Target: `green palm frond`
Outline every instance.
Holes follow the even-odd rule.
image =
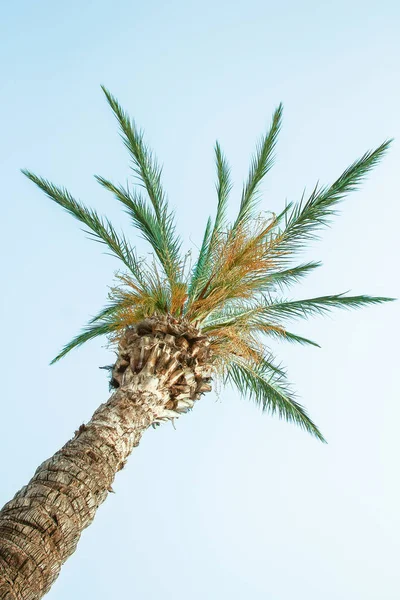
[[[288,288],[299,282],[317,268],[323,264],[319,262],[310,262],[295,267],[274,271],[267,271],[261,274],[252,272],[249,273],[248,278],[252,288],[254,297],[261,295],[277,293],[281,291],[285,288]],[[242,278],[242,284],[246,279],[247,278]]]
[[[228,203],[229,194],[232,188],[232,184],[230,174],[230,168],[218,142],[216,142],[215,149],[215,154],[217,170],[217,184],[216,186],[218,202],[217,207],[217,212],[214,225],[213,235],[217,234],[223,226],[225,222]]]
[[[267,303],[260,311],[264,317],[276,318],[280,320],[300,318],[307,318],[308,316],[321,315],[325,314],[332,309],[337,308],[351,309],[354,308],[360,308],[367,305],[374,305],[392,301],[395,298],[381,297],[375,297],[366,295],[352,296],[346,296],[343,294],[332,295],[309,299],[289,301],[290,300],[277,300],[269,304]]]
[[[153,154],[143,141],[143,133],[137,129],[135,122],[125,112],[117,100],[106,88],[102,86],[106,98],[119,124],[123,141],[131,156],[133,163],[133,170],[141,183],[146,190],[153,208],[155,219],[158,225],[164,254],[163,261],[166,274],[170,281],[176,281],[181,272],[181,242],[175,231],[174,215],[168,209],[168,202],[161,183],[161,177],[162,169],[158,164]]]
[[[307,338],[300,336],[282,328],[270,327],[270,328],[266,327],[262,332],[273,337],[274,337],[280,340],[296,343],[303,345],[311,345],[320,348],[320,345],[316,342]]]
[[[271,302],[267,297],[264,302],[238,303],[224,309],[211,314],[204,322],[202,328],[203,332],[209,335],[216,331],[226,328],[236,328],[240,333],[241,329],[251,332],[257,332],[292,342],[311,345],[319,347],[316,342],[290,332],[281,326],[285,321],[325,314],[335,308],[342,308],[347,309],[360,308],[367,305],[373,305],[395,300],[393,298],[364,296],[347,296],[341,294],[295,301],[277,299]]]
[[[296,249],[303,247],[305,242],[316,237],[316,231],[329,224],[331,217],[337,213],[337,206],[347,194],[358,189],[360,184],[371,170],[378,164],[388,150],[392,140],[387,140],[374,150],[366,152],[362,157],[345,170],[342,174],[331,186],[319,188],[316,186],[307,201],[303,200],[292,208],[286,215],[287,220],[281,243],[276,247],[280,249],[285,248],[292,252]]]
[[[197,291],[203,282],[208,271],[207,266],[207,261],[209,257],[209,246],[212,235],[212,221],[209,217],[206,227],[203,238],[202,244],[200,248],[199,255],[192,273],[188,289],[188,304],[195,297]]]
[[[256,364],[258,365],[259,369],[265,373],[272,374],[279,378],[286,379],[287,375],[287,371],[285,367],[280,363],[278,364],[275,357],[272,352],[265,352],[259,356]],[[238,362],[237,358],[233,359]]]
[[[89,320],[89,324],[91,325],[99,321],[106,319],[112,318],[121,311],[123,311],[126,307],[126,300],[123,298],[118,298],[117,300],[109,302],[102,310]]]
[[[117,186],[103,177],[99,176],[95,176],[96,180],[106,189],[112,192],[118,201],[124,205],[127,213],[131,218],[135,227],[139,230],[152,247],[169,280],[175,281],[179,277],[181,270],[180,264],[171,263],[169,250],[167,246],[165,236],[158,220],[149,207],[143,198],[138,192],[125,189],[123,186]]]
[[[202,331],[208,335],[212,335],[217,331],[229,328],[235,328],[239,334],[246,331],[250,334],[261,334],[270,336],[285,341],[298,343],[302,345],[311,345],[316,347],[320,347],[318,343],[302,336],[292,333],[276,323],[266,319],[266,309],[265,305],[257,304],[251,307],[247,307],[240,306],[225,310],[207,319],[202,327]]]
[[[307,263],[299,265],[298,266],[282,270],[269,272],[265,277],[265,285],[260,286],[260,291],[264,291],[266,289],[280,287],[278,288],[288,287],[301,281],[305,277],[323,264],[320,262],[316,262],[312,261]]]
[[[202,244],[197,261],[194,267],[189,286],[187,308],[195,297],[197,292],[205,283],[210,276],[213,251],[225,224],[227,207],[229,194],[232,188],[230,176],[230,168],[218,142],[216,142],[215,149],[215,153],[217,172],[217,181],[216,185],[217,197],[217,210],[215,220],[213,226],[211,218],[208,220]]]
[[[325,442],[324,438],[317,427],[307,414],[305,410],[296,400],[284,376],[275,373],[262,363],[251,365],[247,363],[232,362],[227,367],[225,380],[233,384],[243,396],[247,397],[255,401],[257,405],[261,406],[262,410],[273,414],[277,413],[281,419],[282,418],[289,422],[293,422],[316,437],[321,441]]]
[[[95,338],[110,334],[118,328],[118,324],[111,321],[98,322],[90,324],[84,328],[82,332],[65,345],[60,353],[51,361],[51,365],[57,362],[72,350]]]
[[[110,222],[106,219],[99,216],[95,210],[88,208],[73,198],[71,194],[64,188],[59,187],[27,170],[21,172],[40,188],[51,199],[61,206],[68,212],[89,228],[88,233],[96,240],[106,245],[114,256],[120,259],[140,283],[141,279],[141,267],[134,250],[127,241],[124,236],[118,235]]]
[[[265,135],[258,144],[255,155],[252,160],[248,177],[243,189],[240,207],[238,215],[234,225],[234,229],[239,226],[244,224],[250,220],[254,215],[254,209],[257,203],[260,183],[273,165],[275,156],[274,155],[277,139],[281,127],[283,108],[281,103],[274,113],[269,131]]]

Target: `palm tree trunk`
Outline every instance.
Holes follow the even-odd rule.
[[[32,478],[0,512],[0,600],[38,600],[47,592],[58,575],[62,565],[75,550],[83,529],[90,525],[98,508],[112,490],[111,486],[117,472],[122,469],[133,448],[138,445],[143,433],[150,425],[174,418],[192,406],[202,393],[209,390],[210,369],[205,360],[209,355],[206,341],[190,332],[178,336],[171,335],[171,323],[160,332],[159,320],[148,320],[143,336],[139,327],[129,331],[120,344],[120,354],[113,371],[113,381],[118,388],[108,401],[97,409],[88,423],[79,427],[73,439],[40,466]]]

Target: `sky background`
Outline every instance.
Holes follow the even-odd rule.
[[[231,214],[237,209],[240,189],[254,146],[280,100],[286,109],[276,165],[263,186],[262,210],[277,210],[317,182],[329,183],[356,158],[388,137],[400,137],[399,31],[400,5],[394,1],[232,1],[60,2],[4,2],[0,22],[2,234],[2,404],[0,428],[0,505],[30,479],[37,465],[57,450],[108,396],[106,376],[98,367],[109,363],[111,355],[101,342],[92,342],[53,367],[47,365],[59,349],[103,306],[117,263],[81,233],[79,224],[44,197],[18,170],[24,166],[58,183],[129,231],[127,220],[114,201],[92,178],[95,173],[124,182],[129,175],[128,158],[100,88],[105,83],[145,130],[147,138],[164,164],[164,181],[187,246],[198,247],[208,215],[215,212],[213,145],[217,137],[231,162],[235,182]],[[123,472],[117,475],[114,489],[48,595],[49,600],[128,598],[178,600],[245,600],[398,600],[400,593],[400,525],[398,361],[399,305],[395,303],[354,312],[334,312],[330,318],[300,322],[296,331],[320,342],[322,349],[276,345],[302,400],[330,443],[324,446],[293,426],[267,416],[229,390],[207,395],[173,430],[171,424],[147,432]],[[307,255],[325,264],[292,294],[303,298],[344,291],[399,297],[398,224],[400,219],[399,142],[395,142],[389,154],[361,189],[343,204],[342,214]],[[132,233],[139,252],[146,255],[147,246]]]

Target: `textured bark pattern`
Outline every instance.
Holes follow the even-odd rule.
[[[174,319],[160,319],[152,318],[142,322],[135,327],[128,330],[120,342],[119,347],[119,357],[113,369],[111,384],[115,387],[123,386],[138,380],[138,373],[156,374],[160,382],[159,386],[169,395],[165,407],[175,412],[175,414],[159,416],[161,421],[166,417],[174,417],[192,407],[194,403],[202,394],[211,390],[210,384],[212,371],[211,363],[212,359],[207,338],[201,335],[195,327],[184,321],[178,321]]]
[[[150,319],[127,331],[120,343],[120,352],[113,371],[113,385],[118,388],[107,403],[100,406],[86,425],[81,425],[71,440],[51,458],[40,466],[31,480],[0,512],[0,600],[38,600],[49,590],[66,559],[74,552],[83,529],[91,523],[98,508],[110,491],[116,472],[122,469],[133,448],[138,445],[142,434],[150,425],[175,418],[192,407],[201,394],[211,389],[209,382],[211,373],[208,343],[194,328],[175,321]]]

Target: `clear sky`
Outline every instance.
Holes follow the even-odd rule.
[[[332,181],[353,160],[388,137],[400,137],[400,4],[394,0],[281,1],[107,1],[17,1],[1,6],[1,128],[0,161],[2,188],[2,405],[0,428],[0,504],[4,503],[30,478],[38,464],[58,449],[108,396],[105,373],[97,368],[110,362],[110,353],[96,341],[49,368],[50,359],[104,303],[116,263],[83,235],[77,223],[43,196],[18,171],[23,166],[70,188],[73,193],[130,230],[123,213],[91,177],[95,173],[124,181],[129,174],[127,157],[99,85],[103,82],[146,130],[147,138],[164,164],[164,180],[187,244],[198,244],[207,216],[215,209],[213,143],[218,138],[231,162],[236,183],[241,184],[256,140],[269,122],[274,107],[282,100],[286,109],[277,162],[264,186],[263,209],[278,210],[286,199],[298,199],[304,187]],[[110,495],[48,596],[49,600],[136,598],[143,600],[266,600],[396,600],[400,597],[399,544],[400,531],[398,346],[399,306],[395,303],[358,312],[334,312],[330,318],[300,323],[296,331],[320,342],[323,349],[276,346],[303,401],[329,441],[326,447],[293,426],[266,416],[228,390],[205,397],[192,413],[179,420],[176,431],[169,425],[148,432],[115,483],[116,495]],[[400,220],[399,145],[398,141],[362,189],[344,203],[342,214],[309,254],[325,265],[294,293],[298,298],[341,292],[399,296],[398,225]],[[143,241],[132,238],[141,252],[147,251]],[[239,184],[233,197],[238,202]]]

